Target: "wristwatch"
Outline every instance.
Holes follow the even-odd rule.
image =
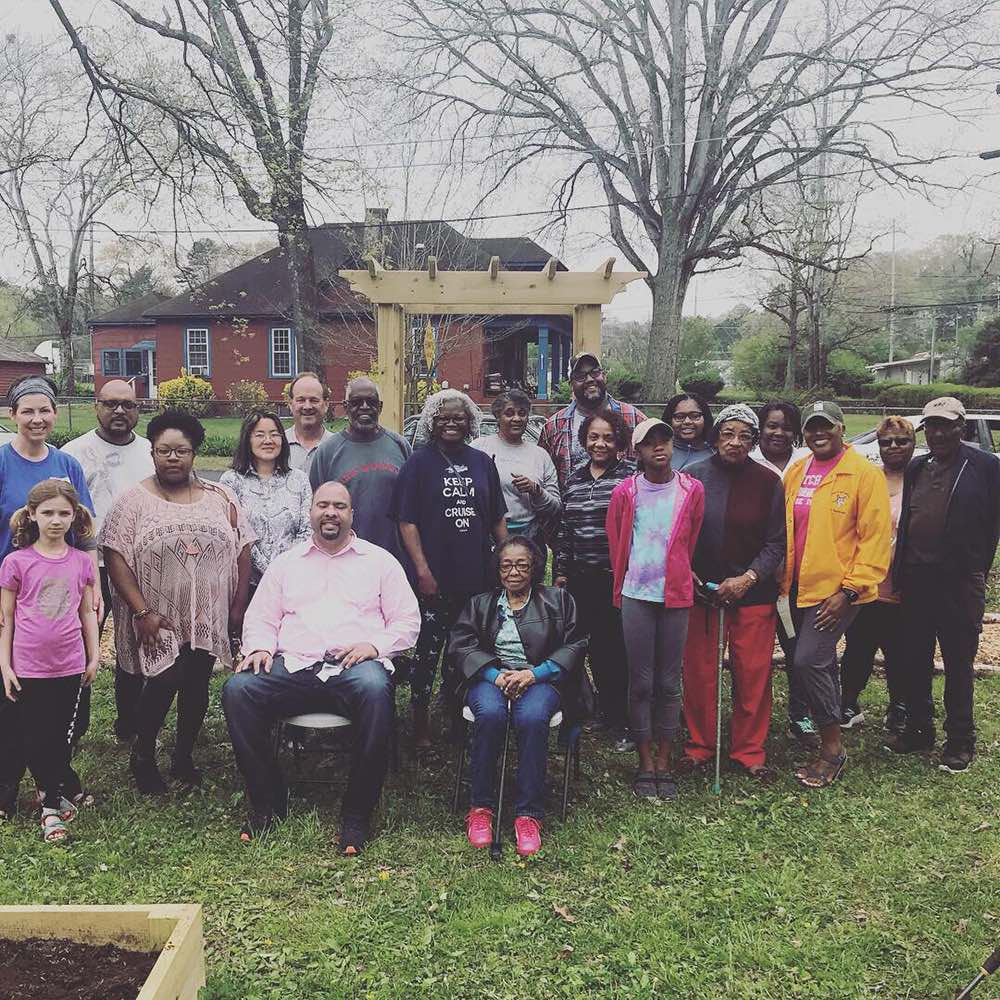
[[[843,587],[842,586],[841,591],[847,599],[849,604],[853,604],[858,600],[859,596],[858,592],[849,588]]]

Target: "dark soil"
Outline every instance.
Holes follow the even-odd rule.
[[[61,939],[31,939],[16,941],[0,939],[0,1000],[134,1000],[159,957],[159,952],[132,952],[110,945],[95,946]]]

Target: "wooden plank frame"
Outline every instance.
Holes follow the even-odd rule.
[[[382,424],[399,432],[404,422],[405,374],[403,363],[409,314],[432,315],[565,315],[573,318],[573,351],[599,354],[601,338],[601,309],[631,282],[646,277],[644,272],[614,273],[615,258],[609,258],[594,272],[559,272],[553,257],[540,272],[501,271],[499,258],[493,256],[485,271],[447,271],[440,269],[436,258],[429,258],[426,270],[386,270],[375,259],[368,259],[364,270],[341,270],[338,275],[349,282],[353,291],[366,297],[376,308],[379,383],[383,401]]]

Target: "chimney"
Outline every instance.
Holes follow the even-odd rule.
[[[364,230],[364,253],[373,255],[377,258],[381,258],[384,245],[383,227],[387,224],[389,209],[374,207],[365,209]]]

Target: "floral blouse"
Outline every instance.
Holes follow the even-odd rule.
[[[312,491],[308,476],[300,470],[292,469],[286,474],[275,473],[265,480],[253,469],[245,475],[229,469],[220,477],[220,483],[230,488],[236,496],[257,539],[251,551],[252,566],[251,583],[256,584],[273,559],[297,543],[309,539],[312,534],[309,517],[312,499]]]
[[[130,607],[113,588],[112,597],[117,660],[122,671],[154,677],[173,665],[183,644],[209,652],[229,668],[233,665],[229,636],[229,610],[236,592],[239,553],[256,538],[236,500],[227,489],[205,488],[201,497],[192,504],[172,503],[149,492],[140,484],[121,494],[106,517],[99,539],[100,547],[118,552],[131,568],[147,606],[166,620],[168,626],[160,631],[158,643],[150,653],[138,643]]]

